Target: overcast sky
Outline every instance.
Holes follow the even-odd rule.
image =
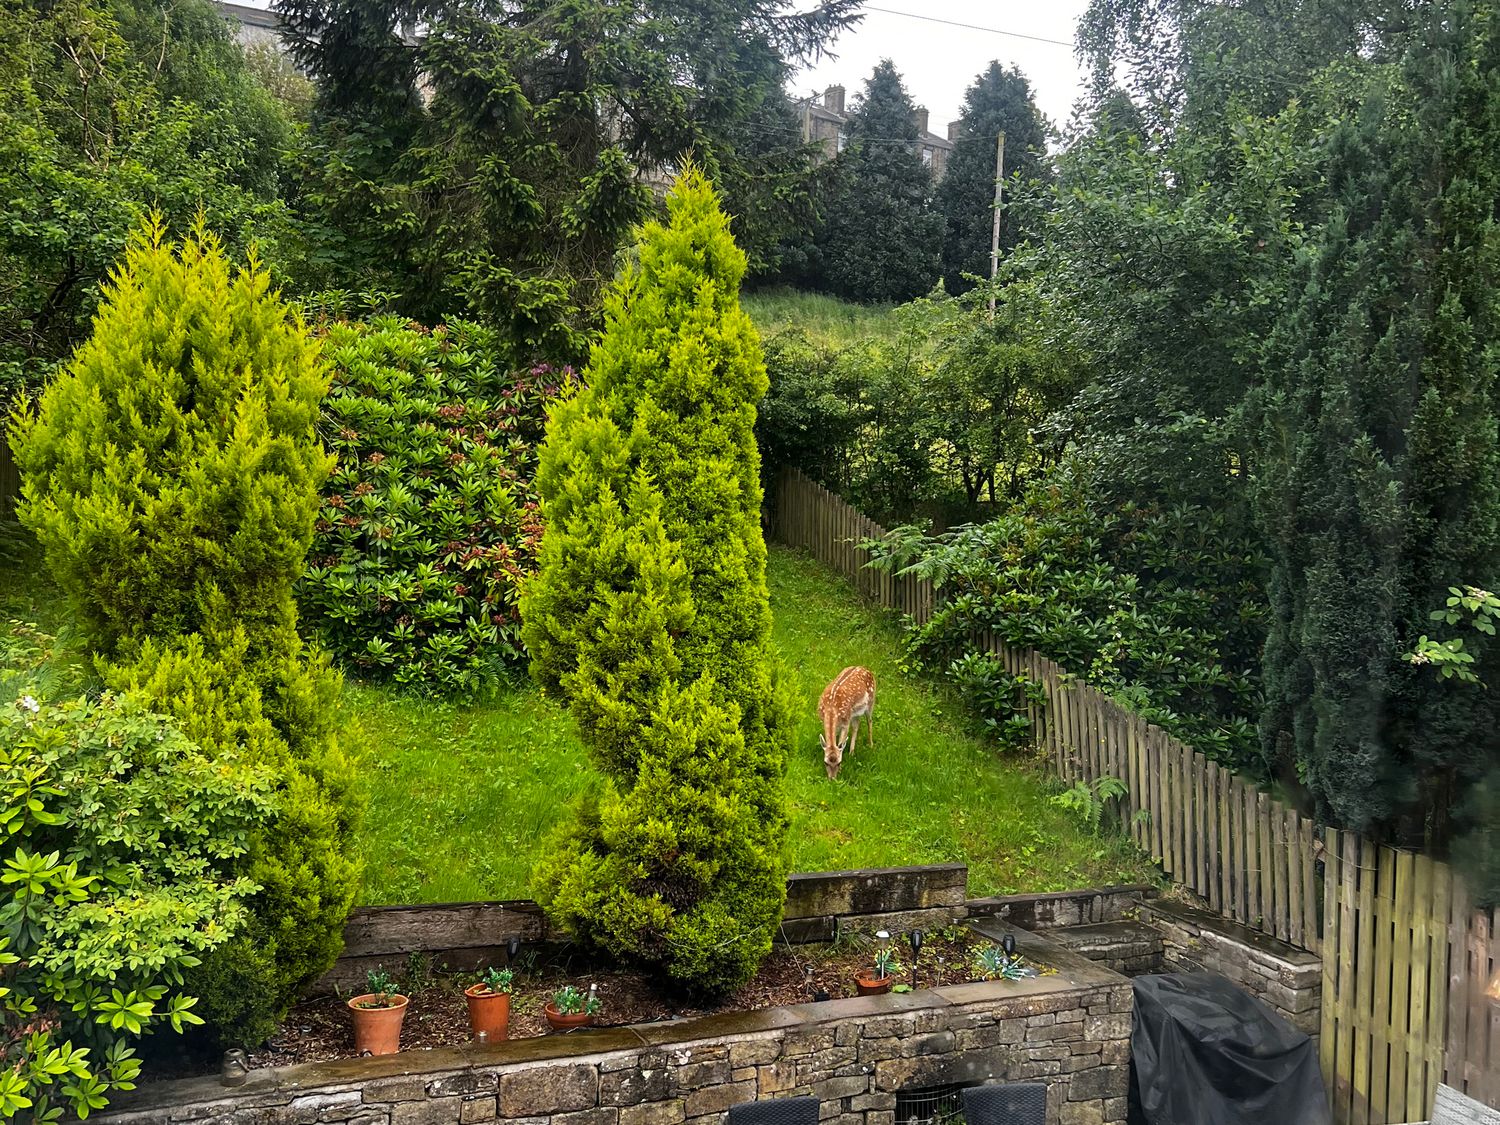
[[[1065,125],[1075,100],[1083,93],[1082,78],[1071,48],[1075,26],[1087,0],[925,0],[873,0],[875,7],[866,6],[863,20],[833,45],[836,58],[826,58],[796,76],[792,93],[801,97],[839,83],[848,89],[846,109],[881,58],[892,58],[915,103],[929,108],[931,131],[945,136],[947,123],[958,117],[965,90],[992,59],[1020,69],[1031,81],[1038,105],[1054,126]],[[998,33],[1009,32],[1063,42],[1067,47]],[[962,28],[936,19],[972,26]]]

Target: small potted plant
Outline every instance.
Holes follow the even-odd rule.
[[[578,1028],[591,1025],[602,1007],[594,986],[585,994],[573,985],[566,985],[555,992],[552,1001],[545,1006],[544,1013],[551,1028],[556,1031],[571,1031]]]
[[[380,968],[367,973],[367,993],[354,997],[348,1001],[353,1021],[356,1054],[384,1055],[398,1053],[400,1033],[409,998],[399,993],[392,978]]]
[[[514,974],[510,968],[500,969],[490,967],[478,982],[465,990],[472,1038],[482,1042],[507,1040],[511,992]]]
[[[856,974],[856,986],[857,994],[863,996],[890,993],[896,976],[902,968],[895,950],[887,945],[883,945],[874,953],[873,968],[861,969]]]

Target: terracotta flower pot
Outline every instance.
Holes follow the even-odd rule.
[[[401,1028],[409,998],[399,995],[389,995],[390,1006],[377,1008],[360,1006],[371,1002],[376,994],[364,994],[347,1001],[353,1017],[355,1048],[357,1054],[384,1055],[398,1053]]]
[[[876,977],[873,968],[857,971],[855,983],[858,995],[864,996],[889,993],[894,982],[894,976],[888,975],[881,977]]]
[[[553,1004],[549,1002],[545,1005],[544,1013],[548,1023],[554,1031],[571,1031],[581,1027],[588,1026],[593,1023],[594,1017],[586,1013],[564,1014],[559,1012]]]
[[[510,995],[504,992],[496,993],[488,992],[484,984],[475,984],[464,991],[467,1001],[471,1036],[477,1040],[482,1034],[488,1042],[502,1041],[508,1038]]]

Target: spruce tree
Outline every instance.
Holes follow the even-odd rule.
[[[1350,827],[1396,831],[1408,841],[1442,843],[1455,833],[1448,818],[1496,761],[1500,706],[1496,697],[1426,673],[1401,661],[1455,583],[1493,587],[1500,578],[1500,441],[1497,437],[1497,334],[1500,330],[1500,242],[1492,210],[1500,191],[1500,50],[1492,15],[1440,4],[1389,88],[1333,137],[1329,165],[1335,204],[1299,275],[1300,289],[1271,339],[1264,387],[1251,399],[1262,434],[1257,503],[1272,551],[1272,628],[1265,654],[1267,704],[1262,723],[1263,746],[1273,768],[1302,777],[1327,815]],[[1497,656],[1492,639],[1479,647],[1481,665]]]
[[[155,222],[134,238],[106,293],[91,334],[39,402],[14,418],[14,449],[24,477],[20,519],[39,537],[51,573],[67,594],[104,683],[173,718],[195,743],[271,767],[278,780],[275,814],[261,824],[237,870],[259,886],[247,929],[216,951],[191,982],[205,1017],[227,1041],[256,1042],[270,1033],[303,984],[332,964],[358,884],[350,768],[336,737],[338,677],[323,657],[306,651],[298,635],[293,585],[301,574],[330,461],[315,432],[325,382],[315,343],[253,259],[248,268],[233,271],[216,238],[200,227],[175,249]]]
[[[615,284],[606,302],[606,329],[583,376],[587,389],[554,411],[536,478],[546,525],[538,571],[522,598],[524,633],[538,683],[566,698],[607,785],[562,834],[538,874],[538,894],[548,912],[581,940],[617,956],[651,964],[691,992],[719,992],[747,981],[769,948],[783,904],[785,815],[781,791],[789,730],[774,678],[754,406],[768,387],[759,341],[737,298],[746,263],[706,178],[689,168],[668,198],[668,223],[648,223],[640,234],[639,259]]]
[[[846,147],[834,164],[835,187],[825,210],[825,221],[817,242],[824,286],[848,300],[871,302],[901,302],[927,292],[939,278],[944,220],[933,208],[931,175],[918,154],[915,108],[892,62],[884,59],[867,80],[862,98],[849,120]]]
[[[1045,123],[1033,99],[1029,82],[1019,70],[1005,68],[993,61],[966,92],[956,141],[935,197],[946,226],[942,266],[945,284],[950,293],[962,293],[970,287],[963,274],[988,277],[992,231],[997,137],[1002,131],[1006,135],[1003,176],[1033,179],[1041,175],[1041,158],[1046,146]],[[1021,234],[1015,222],[1002,222],[1001,235],[1002,253],[1018,243]]]

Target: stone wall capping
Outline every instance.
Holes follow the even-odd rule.
[[[805,873],[790,876],[779,941],[802,944],[832,941],[840,932],[931,930],[972,917],[1001,917],[1029,929],[1116,920],[1156,892],[1148,885],[1121,885],[1062,892],[967,898],[967,866],[952,864]],[[548,922],[537,903],[528,899],[404,906],[361,907],[352,912],[345,928],[343,952],[334,966],[313,985],[312,993],[337,992],[362,983],[368,970],[391,965],[416,953],[451,971],[471,971],[505,961],[507,939],[514,937],[528,944],[560,944],[566,936]]]
[[[740,1012],[728,1012],[691,1018],[632,1025],[628,1029],[643,1044],[650,1046],[675,1045],[698,1040],[731,1041],[752,1037],[797,1026],[809,1022],[801,1010],[809,1005],[795,1005]]]
[[[1319,955],[1291,945],[1276,938],[1210,912],[1180,903],[1157,899],[1143,905],[1143,916],[1153,922],[1158,920],[1174,922],[1227,937],[1259,955],[1263,964],[1279,965],[1283,964],[1321,966]]]

